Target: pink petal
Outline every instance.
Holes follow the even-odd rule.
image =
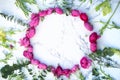
[[[33,59],[33,53],[26,51],[24,51],[23,54],[26,58],[31,59],[29,60]]]
[[[92,52],[96,52],[97,50],[97,43],[95,41],[94,43],[90,43],[90,49]]]
[[[83,22],[88,22],[88,17],[86,13],[81,13],[80,16],[81,20],[85,21]]]
[[[42,63],[40,63],[39,65],[38,63],[38,68],[41,69],[45,70],[46,68],[47,70],[47,65]]]
[[[35,59],[32,59],[31,62],[31,64],[38,65],[41,63],[37,60]]]
[[[61,8],[57,7],[55,9],[56,13],[61,14],[63,14],[63,10]]]
[[[47,15],[53,14],[52,13],[54,10],[54,8],[49,8],[47,11]]]
[[[71,11],[71,15],[75,17],[79,16],[80,14],[80,12],[79,11],[74,9],[74,10]]]

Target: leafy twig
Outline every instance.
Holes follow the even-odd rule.
[[[119,1],[114,11],[106,23],[100,30],[100,31],[101,36],[107,27],[111,19],[117,10],[120,4],[120,1]]]
[[[9,15],[2,13],[0,13],[0,15],[9,21],[13,21],[18,23],[19,24],[23,26],[27,26],[29,25],[22,20],[17,18],[16,19],[13,15]]]

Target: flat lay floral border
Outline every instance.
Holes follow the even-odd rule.
[[[49,67],[47,69],[43,70],[38,70],[37,72],[32,69],[32,67],[33,67],[37,68],[35,66],[30,64],[31,62],[27,60],[17,60],[17,62],[12,65],[10,65],[8,64],[10,59],[12,59],[13,55],[13,51],[16,50],[16,45],[18,42],[9,38],[9,36],[13,37],[12,36],[21,32],[22,32],[22,30],[18,30],[14,29],[7,30],[3,28],[0,28],[0,43],[1,47],[8,50],[8,52],[2,52],[5,54],[5,58],[4,59],[0,59],[0,63],[4,63],[5,65],[0,70],[1,74],[0,72],[1,77],[6,79],[9,80],[14,80],[12,79],[19,80],[23,80],[27,77],[25,72],[24,71],[25,69],[28,74],[32,76],[32,80],[45,80],[45,78],[47,75],[48,74],[52,74],[55,80],[62,79],[62,77],[57,78],[51,71]],[[106,74],[104,70],[101,69],[104,67],[109,67],[116,68],[120,69],[120,64],[119,64],[113,60],[112,59],[111,57],[114,55],[116,55],[120,57],[120,50],[115,48],[110,47],[106,47],[102,50],[97,50],[97,51],[92,53],[88,55],[89,57],[92,61],[92,80],[113,80],[114,78],[108,74]],[[113,10],[112,10],[110,2],[112,1],[108,0],[103,0],[103,2],[102,2],[96,6],[95,10],[97,11],[101,11],[103,15],[104,16],[105,16],[109,14],[113,11],[112,15],[110,17],[106,22],[101,21],[97,21],[100,23],[104,25],[100,30],[100,35],[104,34],[105,29],[111,29],[115,28],[116,29],[120,29],[120,25],[119,27],[116,23],[117,22],[111,21],[111,19],[114,15],[118,8],[120,4],[120,0],[117,4],[115,9]],[[26,0],[20,1],[22,0],[16,0],[16,3],[15,3],[17,7],[21,8],[21,9],[27,17],[31,12],[27,6],[26,7],[26,3],[33,4],[34,4],[37,6],[38,6],[36,1],[34,0]],[[28,27],[28,24],[20,19],[16,18],[12,15],[7,14],[3,13],[0,13],[0,15],[6,19],[6,20],[13,21],[18,24]],[[73,74],[71,74],[69,78],[66,79],[71,80],[71,77],[74,76],[78,79],[76,80],[85,80],[86,78],[82,73],[78,67],[77,65],[73,68],[79,69]],[[72,4],[72,1],[70,4],[67,0],[63,0],[63,3],[61,4],[65,10],[66,12],[66,14],[70,14],[70,6],[68,6]],[[59,66],[57,69],[57,72],[61,71],[63,69]],[[81,4],[87,1],[85,0],[78,0],[82,3]],[[85,58],[84,58],[86,62],[89,62],[89,60]],[[92,0],[90,0],[91,5],[92,4]],[[56,0],[56,2],[58,1],[60,0]],[[45,1],[47,0],[43,0]]]

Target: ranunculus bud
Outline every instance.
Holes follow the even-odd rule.
[[[39,65],[38,63],[38,68],[41,69],[45,70],[46,68],[47,70],[47,65],[42,63],[40,63]]]
[[[93,30],[93,26],[88,22],[84,22],[84,25],[87,30],[92,31]]]
[[[31,62],[31,64],[38,65],[41,63],[37,60],[35,59],[32,59]]]
[[[24,51],[23,54],[26,58],[31,59],[29,60],[33,59],[33,53],[26,51]]]
[[[85,69],[89,68],[91,65],[91,63],[92,61],[86,57],[83,57],[80,61],[81,67]]]
[[[78,17],[80,14],[80,12],[79,11],[74,9],[74,10],[71,11],[71,15],[74,17]]]
[[[43,10],[39,12],[39,16],[42,17],[46,16],[47,14],[47,10]]]
[[[36,31],[35,32],[35,28],[29,28],[26,33],[26,35],[28,38],[32,38],[34,36]]]
[[[55,12],[59,14],[63,14],[63,10],[61,8],[57,7],[55,8]]]
[[[99,37],[96,32],[93,32],[89,37],[89,41],[92,43],[96,42]]]
[[[47,11],[47,15],[53,14],[52,13],[54,10],[54,8],[49,8]]]
[[[97,43],[95,41],[94,43],[90,43],[90,49],[92,52],[96,52],[97,50]]]
[[[83,22],[88,22],[88,17],[86,13],[81,13],[80,16],[81,20],[85,21]]]

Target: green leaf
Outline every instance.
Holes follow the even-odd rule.
[[[109,0],[105,0],[105,1],[96,6],[95,10],[97,11],[101,9],[102,9],[103,16],[106,16],[108,14],[112,11],[111,6]]]

